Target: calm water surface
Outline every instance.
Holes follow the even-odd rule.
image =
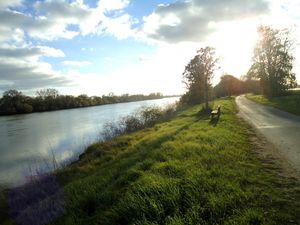
[[[105,123],[117,121],[120,117],[128,115],[132,113],[142,106],[156,105],[163,106],[175,102],[179,98],[167,98],[163,99],[136,102],[115,104],[84,108],[41,113],[36,113],[24,115],[6,116],[0,117],[0,183],[14,185],[21,182],[38,168],[49,164],[49,169],[52,165],[51,160],[53,154],[58,162],[67,161],[79,155],[90,144],[100,139],[100,134]]]

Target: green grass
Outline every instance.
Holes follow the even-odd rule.
[[[289,95],[279,97],[267,98],[266,97],[262,95],[258,95],[248,94],[246,96],[247,98],[262,104],[268,105],[297,115],[300,115],[300,91],[291,91]]]
[[[235,103],[232,98],[216,101],[215,105],[222,105],[222,114],[218,123],[211,123],[208,115],[199,115],[200,106],[196,106],[179,113],[174,119],[168,122],[158,124],[151,128],[120,137],[104,143],[98,143],[90,146],[78,162],[57,173],[60,182],[63,187],[67,202],[66,214],[52,224],[72,225],[70,224],[133,225],[156,225],[160,224],[171,225],[224,224],[228,225],[259,224],[296,224],[300,214],[300,194],[292,190],[294,186],[284,179],[277,176],[274,168],[261,162],[253,151],[253,146],[249,140],[249,132],[245,124],[236,117]],[[13,224],[8,219],[6,224]]]

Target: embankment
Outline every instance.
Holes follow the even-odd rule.
[[[258,157],[253,148],[250,135],[254,135],[236,115],[236,110],[234,99],[229,98],[216,101],[214,105],[222,105],[222,114],[219,120],[210,121],[209,115],[199,114],[200,106],[195,106],[178,113],[172,120],[157,124],[153,127],[90,146],[80,160],[66,168],[57,172],[56,177],[63,191],[65,200],[65,212],[57,219],[50,224],[101,224],[105,225],[132,224],[148,225],[161,224],[192,224],[296,224],[300,214],[299,209],[300,195],[298,190],[299,184],[294,180],[278,176],[276,165],[266,164]],[[45,207],[35,202],[20,211],[25,218],[30,218],[34,207]],[[6,214],[5,224],[13,224]]]

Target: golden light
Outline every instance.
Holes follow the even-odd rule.
[[[221,57],[220,64],[222,73],[227,73],[239,77],[242,75],[246,74],[251,65],[251,60],[253,52],[254,47],[257,39],[257,23],[250,21],[242,21],[238,22],[218,24],[218,32],[214,33],[211,38],[210,44],[216,48],[217,54]]]

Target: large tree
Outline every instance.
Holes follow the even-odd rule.
[[[210,47],[207,47],[199,49],[194,57],[188,64],[185,68],[183,75],[183,80],[189,92],[185,95],[188,96],[188,102],[192,103],[205,102],[205,108],[207,109],[209,108],[208,104],[209,98],[209,92],[211,88],[211,81],[213,77],[217,64],[218,60],[215,56],[215,52],[214,48]]]
[[[285,30],[287,29],[281,30],[273,29],[267,26],[262,26],[258,28],[258,32],[260,37],[255,47],[254,52],[253,59],[253,63],[248,73],[249,76],[259,79],[261,83],[263,94],[269,97],[277,96],[281,94],[288,89],[296,86],[296,80],[295,75],[292,71],[294,58],[291,53],[293,42],[290,38],[289,31]]]

